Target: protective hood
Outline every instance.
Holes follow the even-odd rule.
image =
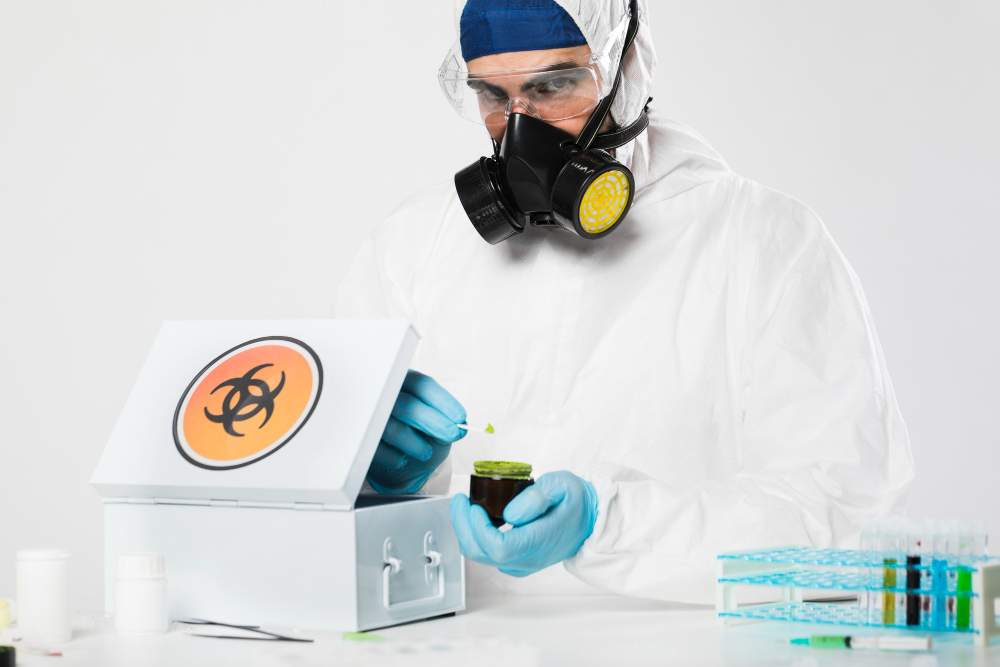
[[[617,124],[624,126],[636,120],[651,94],[656,64],[656,57],[648,21],[647,0],[638,0],[640,27],[633,46],[625,57],[622,81],[611,111],[612,117]],[[583,34],[592,51],[599,52],[613,37],[613,31],[627,16],[629,0],[555,0],[559,5],[571,16]],[[456,33],[460,37],[460,21],[468,0],[456,0],[454,17]]]

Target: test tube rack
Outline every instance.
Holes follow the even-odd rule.
[[[973,635],[976,646],[987,647],[992,636],[1000,635],[996,610],[1000,596],[1000,557],[976,557],[961,567],[971,571],[971,591],[912,588],[898,586],[874,585],[868,572],[876,569],[880,571],[888,567],[903,571],[910,569],[928,570],[931,566],[902,564],[886,565],[885,554],[855,550],[786,547],[782,548],[725,553],[717,557],[716,608],[720,625],[727,625],[738,619],[776,620],[844,625],[961,633]],[[873,623],[859,605],[803,601],[803,590],[825,590],[866,595],[880,594],[934,596],[944,595],[970,598],[970,622],[968,628],[943,628],[938,626]],[[748,586],[780,588],[781,602],[738,606],[738,589]],[[895,578],[905,584],[907,578],[904,574]],[[958,566],[950,565],[949,570],[956,570]]]

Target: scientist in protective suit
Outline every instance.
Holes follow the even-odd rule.
[[[701,135],[662,116],[649,102],[656,62],[644,0],[458,0],[456,12],[459,40],[438,72],[442,90],[457,113],[484,125],[484,156],[456,169],[456,179],[415,195],[386,219],[363,245],[339,288],[333,313],[338,317],[406,317],[424,336],[367,475],[377,492],[454,493],[451,518],[467,558],[470,595],[613,593],[700,603],[713,600],[714,555],[722,551],[782,545],[838,546],[855,538],[861,518],[903,510],[914,472],[908,438],[859,280],[817,216],[803,203],[735,174]],[[514,527],[501,532],[465,494],[474,460],[529,461],[537,481],[509,504],[503,518]],[[461,436],[466,414],[497,425],[496,435]]]

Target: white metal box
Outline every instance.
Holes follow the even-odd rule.
[[[170,618],[194,617],[229,623],[295,625],[308,628],[366,630],[464,610],[464,565],[451,524],[448,497],[358,494],[419,338],[406,320],[277,321],[166,322],[161,329],[91,480],[104,500],[106,609],[112,610],[115,559],[123,552],[152,551],[166,554]]]

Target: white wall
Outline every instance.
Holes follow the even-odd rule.
[[[101,510],[98,498],[87,482],[162,319],[327,316],[334,288],[358,245],[374,224],[415,190],[450,177],[489,148],[475,127],[453,116],[437,89],[435,71],[453,38],[450,2],[354,3],[312,0],[176,0],[169,2],[0,0],[0,577],[0,595],[12,595],[15,549],[60,544],[73,551],[74,606],[100,607]],[[739,172],[805,200],[823,217],[863,281],[912,439],[919,474],[910,505],[913,515],[988,516],[1000,532],[994,480],[1000,467],[993,417],[1000,403],[997,306],[1000,166],[1000,84],[994,68],[1000,60],[1000,4],[986,1],[841,0],[837,2],[654,0],[651,12],[661,61],[654,106],[706,135]]]

